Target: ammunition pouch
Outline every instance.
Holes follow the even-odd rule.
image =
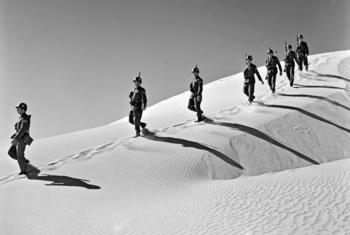
[[[32,141],[33,143],[33,138],[28,134],[30,133],[26,133],[23,138],[23,142],[27,145],[31,145]]]

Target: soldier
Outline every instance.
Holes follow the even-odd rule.
[[[275,88],[277,72],[277,65],[278,67],[280,76],[282,76],[282,68],[280,63],[278,57],[273,55],[273,50],[271,49],[269,49],[267,53],[268,55],[268,59],[267,57],[266,62],[267,72],[266,79],[273,94],[274,92],[275,94]]]
[[[303,35],[299,35],[297,38],[298,40],[297,45],[296,52],[298,56],[298,62],[299,60],[298,66],[300,71],[302,71],[303,67],[303,63],[307,72],[308,69],[308,60],[307,56],[309,55],[309,51],[307,43],[304,41],[303,40]]]
[[[203,80],[199,75],[199,70],[196,64],[196,67],[192,69],[193,79],[193,80],[190,84],[190,90],[191,94],[190,98],[188,102],[188,109],[197,113],[197,121],[199,122],[204,120],[203,113],[200,106],[202,101],[203,81]]]
[[[27,105],[24,103],[20,103],[17,107],[16,105],[17,113],[20,115],[19,120],[15,125],[15,129],[16,133],[11,136],[12,141],[11,142],[11,146],[8,152],[9,156],[14,159],[17,160],[20,168],[20,174],[25,174],[29,173],[30,170],[28,166],[29,160],[26,159],[24,155],[25,150],[26,146],[31,144],[33,140],[30,136],[29,134],[30,124],[31,115],[27,115],[26,113],[27,109]]]
[[[254,75],[256,74],[261,83],[264,84],[264,83],[257,69],[256,64],[255,66],[252,62],[253,58],[251,55],[249,55],[245,57],[246,62],[246,66],[243,73],[244,77],[244,84],[243,91],[248,97],[248,99],[249,103],[253,102],[254,98],[255,98],[254,94],[255,84],[255,79]]]
[[[142,79],[139,73],[137,77],[133,79],[134,85],[135,83],[135,88],[129,95],[130,100],[131,110],[129,114],[129,122],[135,126],[136,134],[135,138],[136,137],[140,136],[140,126],[142,129],[142,133],[146,134],[146,123],[142,122],[141,121],[143,111],[146,109],[147,101],[146,93],[145,88],[141,87]]]
[[[293,87],[294,82],[294,78],[295,60],[299,65],[298,59],[296,54],[292,49],[292,45],[289,44],[288,46],[288,50],[285,57],[284,62],[285,60],[285,71],[290,82],[290,86]]]

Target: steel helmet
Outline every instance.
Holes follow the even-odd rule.
[[[133,79],[133,82],[137,82],[142,83],[142,79],[140,75],[140,72],[139,75]]]
[[[199,73],[199,67],[198,69],[197,65],[192,69],[192,73],[197,72],[195,73]]]
[[[252,55],[248,55],[248,57],[247,55],[245,59],[248,60],[252,61],[253,59]]]
[[[288,49],[292,49],[292,45],[290,43],[288,46]]]
[[[272,49],[270,47],[267,52],[267,54],[273,54],[274,53]]]
[[[303,38],[303,35],[300,34],[298,37],[299,38]]]
[[[27,111],[27,104],[22,102],[23,103],[18,104],[16,107],[16,109],[20,109],[19,108],[24,110]]]

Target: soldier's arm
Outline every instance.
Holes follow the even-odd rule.
[[[307,55],[309,55],[309,49],[307,43],[305,41],[306,51]]]
[[[277,63],[280,73],[282,72],[282,67],[280,62],[278,58],[277,59]]]
[[[202,81],[198,81],[198,88],[197,95],[201,95],[202,94],[203,86],[203,82]]]
[[[263,82],[262,78],[261,77],[257,68],[255,66],[254,71],[255,69],[255,73],[260,81]]]
[[[24,119],[23,121],[22,119],[22,124],[19,131],[16,133],[13,139],[18,140],[23,138],[26,132],[27,133],[29,130],[29,121]]]
[[[129,102],[129,103],[132,107],[134,103],[133,99],[134,97],[134,91],[131,91],[129,94],[130,101]]]
[[[144,106],[145,109],[147,105],[147,99],[146,92],[145,89],[142,93],[142,102]]]

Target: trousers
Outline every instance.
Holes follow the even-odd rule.
[[[9,149],[8,153],[10,157],[18,161],[19,166],[21,171],[25,171],[27,163],[25,158],[24,155],[25,150],[26,146],[26,145],[23,140],[19,140],[16,144],[12,144],[10,148]]]

